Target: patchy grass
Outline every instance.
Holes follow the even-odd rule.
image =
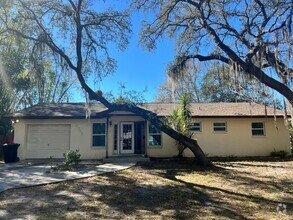
[[[157,161],[155,162],[142,163],[133,168],[119,172],[55,184],[6,191],[0,195],[0,218],[43,219],[91,219],[102,218],[106,219],[113,218],[119,219],[123,218],[132,219],[261,219],[293,219],[293,162],[219,162],[206,169],[197,166],[187,161]]]

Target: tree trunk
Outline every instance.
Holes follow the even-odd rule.
[[[77,72],[78,77],[80,82],[83,89],[88,93],[91,100],[96,100],[100,102],[107,107],[109,111],[129,111],[136,114],[140,116],[146,120],[151,122],[155,126],[163,132],[171,137],[177,141],[183,144],[190,149],[197,159],[199,164],[203,166],[209,165],[209,161],[200,147],[197,141],[193,139],[189,138],[173,129],[160,120],[158,116],[154,113],[150,111],[146,110],[135,105],[130,103],[128,104],[116,104],[108,102],[105,98],[95,93],[85,82],[81,73]]]
[[[91,100],[96,100],[100,102],[107,107],[109,111],[128,111],[136,114],[140,116],[151,123],[163,132],[171,137],[175,140],[183,144],[192,151],[197,160],[199,165],[205,166],[209,165],[209,161],[200,147],[197,141],[186,136],[176,131],[167,125],[154,113],[130,103],[128,104],[116,104],[108,102],[105,98],[97,94],[86,85],[85,81],[80,80],[81,85],[89,95]]]
[[[114,111],[129,111],[138,115],[150,122],[159,129],[166,134],[183,144],[191,150],[197,159],[199,164],[205,166],[206,166],[210,163],[209,162],[204,153],[200,147],[197,141],[186,136],[176,131],[167,125],[161,120],[159,118],[156,114],[152,112],[139,107],[132,104],[111,104],[111,105],[110,109]]]
[[[78,1],[78,4],[76,8],[76,14],[75,18],[76,28],[76,45],[77,63],[75,68],[71,61],[66,55],[59,51],[57,51],[68,63],[71,68],[76,72],[78,79],[82,87],[88,94],[91,100],[96,100],[100,102],[111,111],[120,111],[129,111],[136,114],[149,121],[155,126],[162,131],[174,139],[180,142],[188,147],[194,154],[197,159],[199,164],[204,166],[208,166],[208,161],[203,152],[196,141],[181,134],[177,132],[168,126],[160,120],[156,114],[147,110],[140,108],[135,105],[131,104],[114,104],[107,101],[103,96],[99,95],[92,90],[86,83],[82,74],[82,67],[83,63],[82,54],[82,30],[83,28],[81,24],[80,15],[81,1]]]

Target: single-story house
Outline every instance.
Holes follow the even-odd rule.
[[[153,157],[172,157],[177,155],[177,149],[175,140],[163,133],[143,118],[130,112],[115,111],[109,112],[102,104],[94,103],[87,104],[83,103],[58,103],[54,104],[39,104],[14,113],[10,116],[14,121],[14,141],[21,144],[17,154],[21,159],[58,157],[63,157],[63,153],[70,149],[79,151],[82,159],[99,159],[118,155],[141,154]],[[284,122],[284,112],[255,103],[193,103],[191,107],[192,121],[191,128],[194,135],[205,154],[209,156],[225,157],[230,156],[267,156],[274,150],[278,151],[282,150],[290,152],[289,131]],[[139,106],[155,113],[160,117],[169,117],[176,105],[163,103],[150,103]],[[193,155],[188,148],[184,153],[188,157]]]

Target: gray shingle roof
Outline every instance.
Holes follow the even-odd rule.
[[[86,114],[86,108],[84,103],[47,103],[45,104],[40,104],[15,112],[10,115],[13,118],[85,118]],[[100,104],[93,104],[94,107],[91,107],[92,111],[91,110],[91,115],[95,115],[97,113],[102,112],[107,110],[107,108]]]
[[[231,116],[235,117],[240,116],[238,117],[249,116],[274,116],[274,109],[260,104],[254,103],[249,103],[244,102],[240,103],[191,103],[191,112],[192,116],[208,117],[211,116],[219,117],[224,116],[231,117]],[[166,104],[162,103],[158,104],[153,103],[151,104],[145,104],[145,108],[158,114],[162,116],[167,116],[171,114],[174,108],[174,104]],[[276,116],[283,116],[284,112],[276,108]],[[175,110],[177,107],[175,105]]]
[[[193,117],[258,117],[263,117],[265,116],[270,117],[274,116],[274,109],[263,105],[258,104],[254,103],[191,103],[191,112]],[[85,103],[51,103],[49,104],[40,104],[12,113],[9,117],[16,118],[86,118],[86,108]],[[141,105],[142,108],[149,110],[155,113],[159,116],[166,116],[171,115],[174,108],[177,108],[177,106],[171,103],[149,103]],[[92,103],[90,106],[90,110],[91,117],[95,117],[97,113],[105,112],[108,109],[101,104],[96,103]],[[283,111],[276,109],[275,114],[279,117],[284,115]]]

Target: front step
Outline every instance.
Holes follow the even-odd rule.
[[[136,155],[124,156],[126,155],[120,156],[120,155],[118,156],[113,156],[108,158],[104,158],[103,161],[105,163],[134,163],[136,164],[138,162],[143,162],[151,160],[147,157],[145,157],[141,155]]]

